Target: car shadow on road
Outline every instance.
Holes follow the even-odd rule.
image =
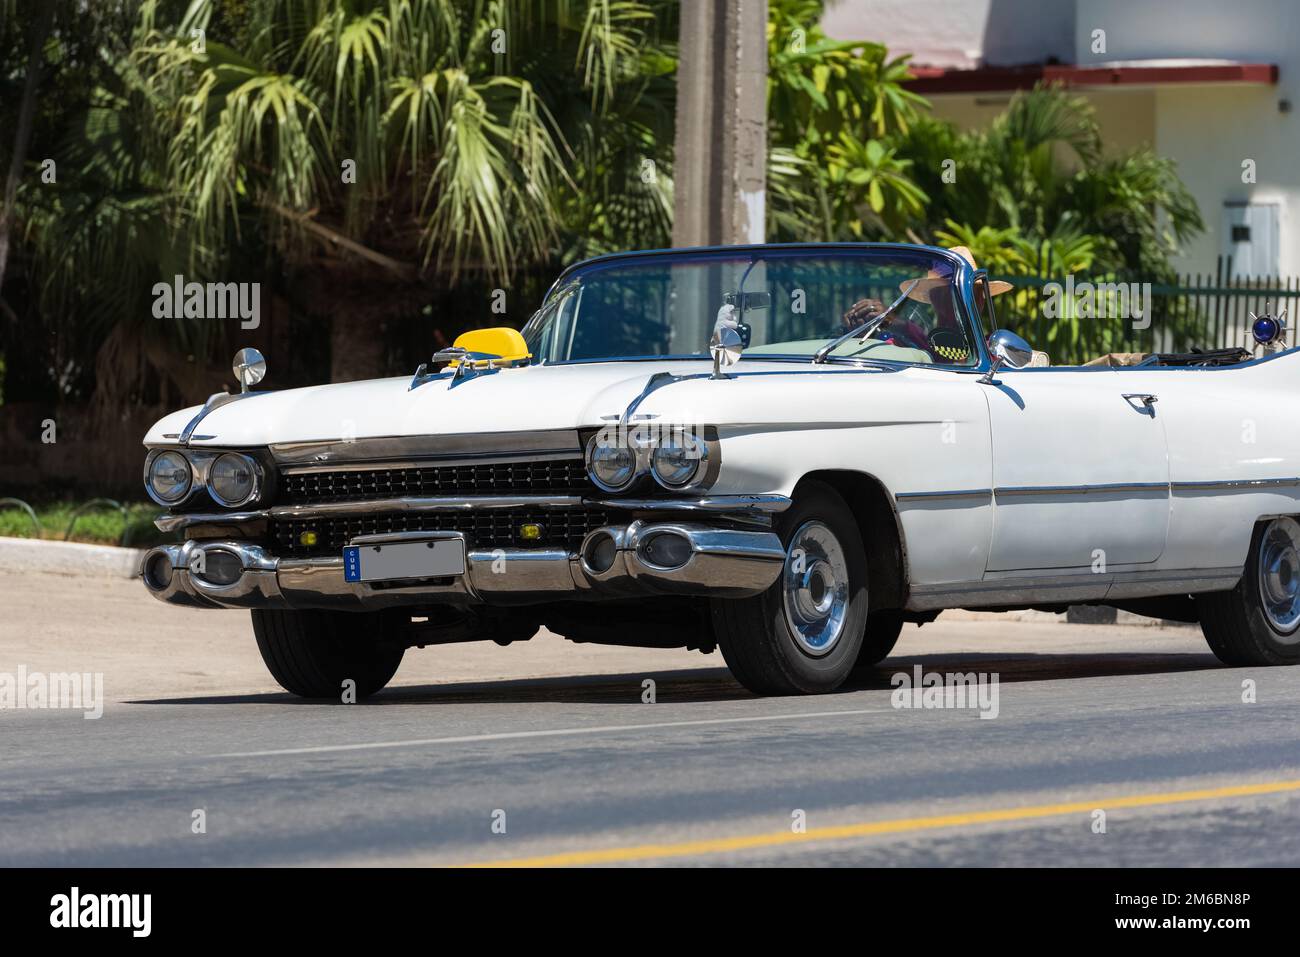
[[[962,653],[889,657],[869,672],[852,676],[840,690],[894,689],[893,676],[903,672],[912,680],[915,666],[921,665],[922,675],[936,674],[942,677],[952,673],[971,673],[996,674],[1002,683],[1184,673],[1225,667],[1210,653],[1190,653],[1159,654],[1145,653],[1117,653],[1095,654],[1073,653],[1042,654],[968,652]]]
[[[543,702],[572,703],[643,704],[644,681],[653,679],[656,699],[671,698],[673,702],[714,701],[754,697],[739,685],[724,667],[664,671],[647,670],[631,673],[555,676],[475,682],[459,681],[447,684],[394,685],[359,703],[366,706],[528,703]],[[264,703],[306,705],[338,704],[331,699],[302,699],[286,693],[254,693],[134,700],[134,704],[235,704]]]
[[[578,675],[390,687],[358,704],[372,706],[538,703],[643,705],[647,678],[654,681],[655,700],[662,703],[719,702],[757,697],[740,686],[725,668],[700,668],[598,675]],[[998,675],[999,682],[1023,682],[1186,673],[1223,667],[1211,654],[1057,654],[951,653],[888,658],[869,672],[853,676],[837,693],[893,690],[895,674],[906,673],[911,681],[918,664],[923,676],[973,672]],[[129,703],[197,705],[266,704],[308,706],[340,703],[329,699],[302,699],[286,693],[254,693],[142,699]]]

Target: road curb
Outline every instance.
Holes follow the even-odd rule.
[[[144,550],[70,542],[8,537],[0,537],[0,574],[36,571],[62,575],[107,578],[133,578],[137,573]]]

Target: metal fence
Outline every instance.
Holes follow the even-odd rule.
[[[1230,260],[1220,257],[1214,274],[1193,273],[1177,277],[1175,284],[1147,284],[1136,275],[1054,276],[998,276],[1014,285],[1014,291],[996,297],[999,324],[1018,332],[1036,348],[1047,352],[1054,364],[1078,364],[1111,352],[1180,352],[1238,347],[1247,343],[1251,314],[1286,312],[1288,323],[1294,329],[1300,301],[1300,277],[1233,278]],[[1288,345],[1296,344],[1294,337],[1288,336]]]

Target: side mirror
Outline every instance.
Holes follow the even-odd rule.
[[[1007,330],[998,330],[989,335],[987,342],[988,350],[995,360],[1001,360],[1000,364],[1015,369],[1023,368],[1031,362],[1033,357],[1032,347],[1021,337]]]
[[[720,325],[714,332],[710,341],[710,352],[713,359],[713,379],[726,378],[721,370],[738,362],[744,350],[744,340],[737,329],[730,325]]]
[[[263,379],[266,373],[266,360],[259,350],[250,347],[239,350],[235,355],[232,366],[232,370],[241,388],[241,393],[247,393],[251,386],[255,385]]]
[[[1005,329],[999,329],[989,335],[986,344],[993,361],[992,368],[980,381],[986,384],[994,384],[993,375],[1004,365],[1013,369],[1019,369],[1029,365],[1033,357],[1033,350],[1023,338]]]

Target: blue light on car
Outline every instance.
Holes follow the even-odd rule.
[[[1278,339],[1281,333],[1281,323],[1275,318],[1268,315],[1257,317],[1252,325],[1252,335],[1256,342],[1265,345],[1272,343]]]

